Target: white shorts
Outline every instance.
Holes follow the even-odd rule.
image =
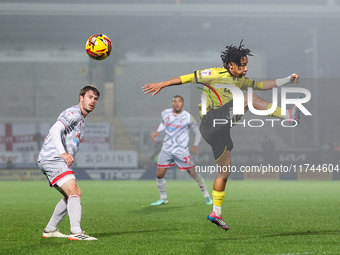
[[[56,161],[39,161],[38,164],[39,167],[43,173],[47,178],[49,182],[51,187],[55,185],[59,187],[61,187],[63,184],[72,179],[76,179],[75,175],[72,169],[67,167],[67,166],[66,162]]]
[[[175,152],[172,152],[164,150],[162,150],[159,156],[159,157],[157,165],[159,168],[164,168],[173,167],[175,162],[178,166],[180,170],[189,170],[193,168],[194,168],[194,163],[188,150],[184,149],[179,149]]]

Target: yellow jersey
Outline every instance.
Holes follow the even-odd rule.
[[[214,67],[206,69],[193,72],[195,73],[180,76],[182,83],[193,83],[202,84],[202,93],[207,95],[207,112],[212,109],[216,109],[233,100],[233,96],[230,90],[226,88],[215,88],[215,84],[227,84],[236,86],[242,90],[247,90],[248,87],[251,87],[255,90],[263,90],[263,82],[258,82],[251,79],[245,77],[239,78],[233,78],[229,72],[225,68],[221,67]],[[201,104],[199,104],[200,113],[201,115]]]

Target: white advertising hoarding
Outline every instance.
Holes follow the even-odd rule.
[[[138,168],[138,153],[135,151],[112,151],[90,152],[83,152],[79,151],[76,157],[76,161],[77,167],[84,168]]]

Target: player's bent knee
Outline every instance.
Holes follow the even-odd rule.
[[[230,177],[230,172],[226,171],[227,172],[220,171],[222,172],[218,172],[217,177],[217,178],[228,179],[229,175]]]
[[[193,167],[192,169],[188,170],[187,171],[192,178],[196,178],[198,174]]]
[[[80,197],[81,197],[82,193],[81,189],[77,186],[75,190],[74,191],[75,195],[79,196]]]
[[[253,103],[256,102],[254,103],[261,101],[262,99],[254,93],[252,93],[252,99]]]
[[[82,193],[80,189],[79,188],[77,189],[70,190],[68,197],[72,196],[76,196],[81,197]]]
[[[167,168],[158,168],[157,171],[156,177],[159,179],[164,178],[165,174],[166,174]]]
[[[80,188],[79,188],[75,179],[71,180],[62,185],[62,189],[69,198],[71,195],[75,195],[81,197],[81,193],[82,195]]]

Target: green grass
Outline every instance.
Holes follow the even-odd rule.
[[[206,220],[207,215],[211,212],[212,206],[205,205],[204,199],[199,189],[194,181],[167,181],[169,204],[156,207],[148,206],[159,198],[156,181],[78,181],[83,193],[82,197],[83,215],[81,228],[100,240],[84,242],[52,238],[48,239],[42,238],[42,232],[61,196],[45,182],[0,182],[0,254],[215,254],[340,254],[340,211],[339,182],[333,181],[230,181],[227,186],[226,196],[223,207],[223,215],[231,230],[225,232]],[[69,233],[69,222],[67,216],[58,227],[64,233]],[[207,185],[211,191],[212,181],[206,181]]]

